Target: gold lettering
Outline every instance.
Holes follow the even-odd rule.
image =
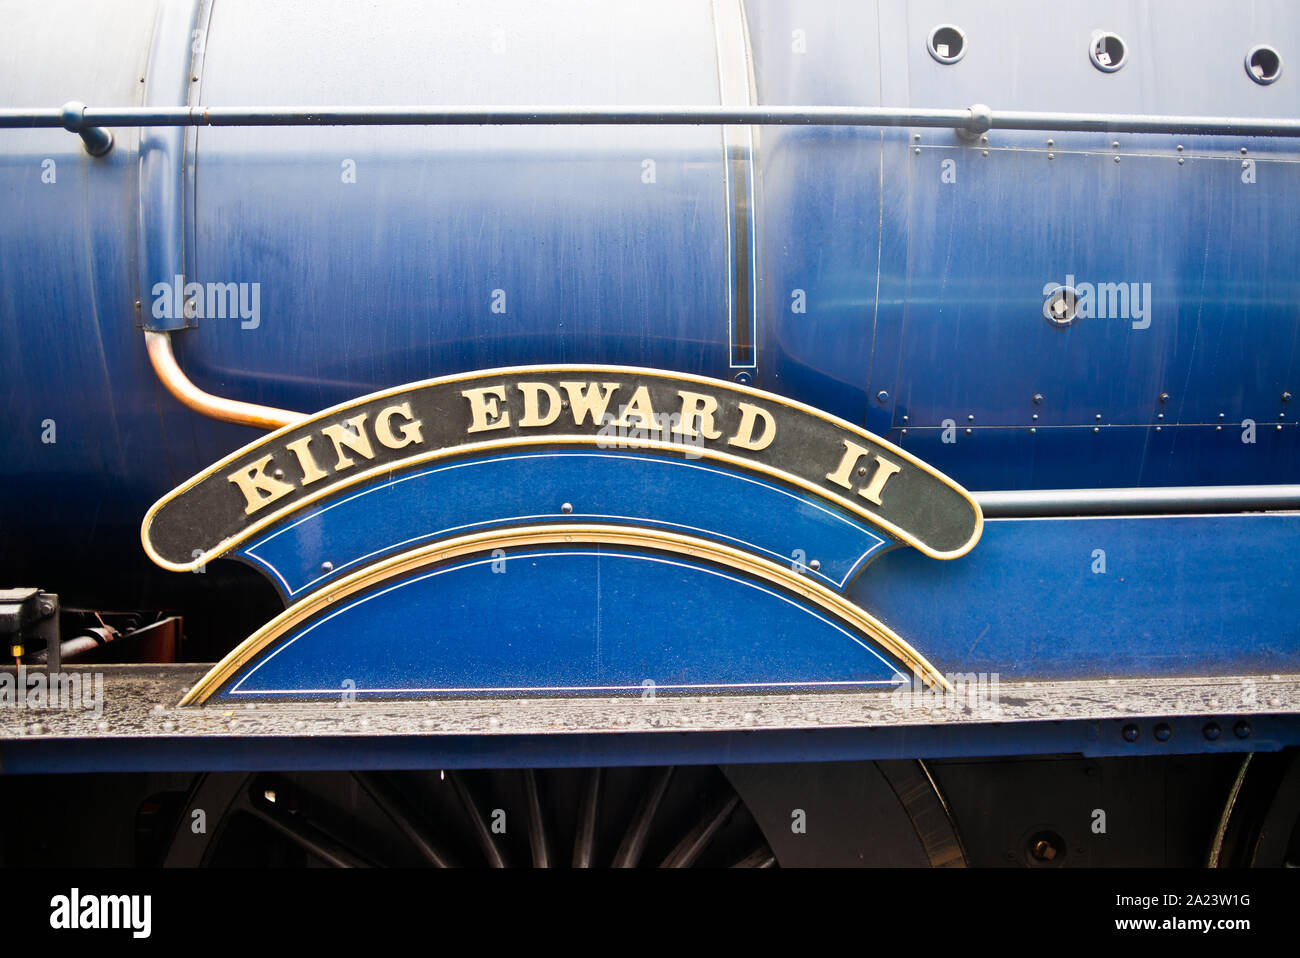
[[[559,416],[562,408],[560,395],[556,389],[548,384],[537,382],[519,382],[516,387],[524,395],[524,411],[519,423],[519,427],[543,427],[554,423]],[[547,398],[547,411],[544,416],[540,411],[540,398],[543,393]]]
[[[753,451],[760,451],[770,446],[775,437],[776,427],[773,418],[766,410],[746,402],[738,402],[742,418],[735,435],[728,440],[729,445]],[[754,436],[755,427],[761,418],[764,432],[757,440]]]
[[[321,433],[333,442],[337,460],[334,470],[338,471],[351,467],[356,463],[343,453],[344,447],[367,459],[374,459],[374,453],[372,445],[364,427],[367,417],[366,412],[345,420],[343,425],[333,425],[322,428]]]
[[[859,459],[870,454],[870,450],[847,440],[843,440],[845,451],[838,468],[832,473],[828,473],[825,478],[830,481],[846,489],[853,489],[850,479],[854,467]]]
[[[571,412],[577,426],[582,426],[589,413],[594,427],[602,424],[611,397],[620,387],[619,383],[608,382],[600,383],[566,382],[559,383],[568,394]],[[585,385],[586,393],[582,392]]]
[[[309,435],[286,444],[286,448],[295,455],[303,475],[301,482],[303,486],[307,485],[328,475],[324,470],[320,468],[309,448],[313,436]]]
[[[877,467],[870,483],[866,488],[858,491],[859,495],[877,505],[883,505],[880,497],[886,483],[891,476],[901,471],[901,466],[888,461],[877,455],[875,461]]]
[[[660,425],[656,420],[654,411],[647,386],[639,386],[633,394],[632,398],[626,406],[622,407],[622,415],[614,424],[620,427],[660,431]]]
[[[228,476],[228,481],[236,485],[245,496],[247,503],[245,511],[246,515],[251,515],[265,506],[294,491],[294,485],[266,475],[265,470],[272,459],[271,455],[267,455],[252,465],[238,470]]]
[[[421,429],[422,420],[414,419],[409,401],[401,404],[388,407],[379,412],[374,423],[375,435],[383,446],[392,449],[399,449],[412,444],[423,442]],[[400,438],[393,432],[392,419],[396,416],[402,417],[407,421],[399,427]]]
[[[472,433],[510,427],[509,411],[499,411],[498,402],[505,402],[505,385],[499,385],[465,390],[460,394],[469,400],[472,414],[472,424],[465,432]]]
[[[707,439],[719,439],[723,433],[715,427],[713,422],[718,406],[718,401],[714,396],[678,389],[678,395],[682,401],[680,419],[677,425],[673,427],[672,433],[693,439],[701,434]],[[696,419],[700,420],[699,433],[696,429]]]

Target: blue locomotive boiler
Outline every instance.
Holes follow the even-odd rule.
[[[0,763],[17,777],[194,774],[168,809],[227,807],[216,839],[168,831],[157,859],[179,864],[262,860],[270,833],[302,860],[664,864],[951,863],[1296,863],[1300,728],[1300,163],[1300,17],[1289,3],[976,3],[963,0],[404,3],[54,0],[0,5],[0,286],[6,428],[0,451],[0,603],[15,697],[37,676],[101,669],[99,710],[46,706],[0,714]],[[1135,769],[1124,794],[1162,794],[1173,761],[1191,761],[1197,797],[1162,845],[1104,843],[1062,810],[1085,769]],[[867,788],[890,815],[814,850],[787,837],[791,789],[837,813]],[[1047,755],[1039,807],[988,812],[989,794],[1026,787],[1008,759]],[[490,794],[540,825],[509,848],[471,825]],[[264,798],[296,789],[331,810],[307,832]],[[414,820],[439,823],[437,841],[399,842]],[[714,844],[677,840],[696,818]]]

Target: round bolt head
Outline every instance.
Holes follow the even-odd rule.
[[[1250,737],[1253,731],[1249,722],[1243,720],[1237,722],[1234,726],[1234,734],[1239,739],[1245,739]]]
[[[1124,726],[1121,733],[1124,740],[1131,743],[1136,742],[1140,736],[1140,731],[1137,725],[1130,723]]]
[[[1217,723],[1209,722],[1203,728],[1203,735],[1206,740],[1211,741],[1215,741],[1219,739],[1221,735],[1221,728]]]

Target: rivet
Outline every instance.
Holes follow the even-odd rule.
[[[866,467],[859,467],[857,471],[858,476],[862,477],[866,475],[867,471]]]
[[[1052,160],[1054,160],[1055,156],[1055,154],[1050,152],[1047,155],[1047,159]]]
[[[273,477],[282,480],[284,477],[284,470],[276,468],[273,472]]]
[[[322,573],[329,573],[333,571],[334,567],[333,563],[329,561],[326,561],[321,563],[321,569]]]
[[[1101,414],[1096,414],[1095,417],[1095,421],[1101,422],[1103,418]]]
[[[1234,726],[1234,733],[1237,738],[1242,739],[1250,737],[1252,733],[1252,726],[1247,722],[1243,720],[1237,722]]]
[[[918,147],[914,149],[914,154],[918,155],[921,153],[921,149]]]
[[[1203,726],[1203,736],[1210,741],[1215,741],[1219,739],[1221,735],[1221,728],[1217,723],[1211,722]]]
[[[814,571],[820,570],[821,564],[819,560],[814,559],[809,562],[809,568]]]
[[[1046,142],[1047,147],[1052,147],[1056,144],[1054,144],[1054,140],[1049,138]]]
[[[1032,435],[1033,434],[1036,434],[1036,427],[1031,427],[1030,431]]]
[[[877,394],[877,401],[883,404],[887,402],[889,398],[889,393],[885,390],[880,390]]]
[[[1171,728],[1168,724],[1162,723],[1156,726],[1154,730],[1154,736],[1159,742],[1168,742],[1173,734]]]
[[[967,418],[969,422],[973,422],[975,418],[973,414],[968,414]]]
[[[904,414],[901,418],[904,423],[909,422],[909,416]]]
[[[1033,414],[1032,415],[1032,420],[1037,421],[1039,418],[1039,414],[1035,413]]]
[[[561,512],[564,514],[570,514],[573,512],[573,508],[572,503],[566,502],[561,505]]]
[[[1044,395],[1040,393],[1035,393],[1032,398],[1032,401],[1036,404],[1041,404],[1044,400]]]
[[[1176,150],[1181,153],[1184,149],[1183,145],[1180,144],[1176,146]]]
[[[989,155],[989,151],[987,150],[983,150],[982,152],[982,156],[984,157],[988,157]]]
[[[1157,433],[1161,432],[1163,427],[1161,426],[1157,426],[1156,425],[1155,430]]]
[[[1113,149],[1118,149],[1120,146],[1119,141],[1112,141],[1111,145]]]
[[[914,141],[920,141],[921,139],[921,134],[919,133],[914,133],[913,136]]]
[[[1250,160],[1243,160],[1241,166],[1244,169],[1249,169],[1250,165]]]
[[[987,135],[983,135],[982,137],[981,135],[981,143],[984,144],[988,144],[989,142]]]
[[[1121,157],[1117,155],[1113,158],[1116,164],[1120,163],[1121,159]]]
[[[901,435],[906,435],[908,430],[905,427],[901,429]]]
[[[1284,391],[1281,395],[1281,400],[1284,402],[1288,402],[1292,399],[1292,394],[1288,391]]]
[[[1170,395],[1166,392],[1162,392],[1159,397],[1159,401],[1162,403],[1166,403],[1170,400]]]
[[[1216,431],[1222,431],[1222,426],[1220,425],[1216,425]]]
[[[1158,413],[1157,415],[1157,419],[1162,421],[1164,418],[1164,414],[1162,413]]]
[[[1093,427],[1093,430],[1092,430],[1094,434],[1099,434],[1101,428],[1097,427]]]
[[[1183,157],[1179,157],[1178,160],[1178,164],[1180,165],[1184,165],[1185,161]]]
[[[965,434],[968,435],[972,435],[974,431],[970,428],[966,428],[965,430]]]
[[[1246,156],[1248,151],[1246,147],[1241,147],[1240,150],[1241,155]]]
[[[1131,723],[1124,726],[1122,730],[1122,736],[1125,741],[1132,743],[1137,741],[1140,736],[1140,729],[1134,724]]]

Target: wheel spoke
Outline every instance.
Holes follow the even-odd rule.
[[[248,804],[248,811],[280,832],[300,847],[334,867],[345,868],[369,868],[371,864],[340,843],[297,815],[279,809],[271,801],[254,801]]]
[[[364,791],[416,848],[428,863],[435,867],[444,868],[456,867],[454,861],[433,843],[422,826],[408,815],[399,796],[379,774],[371,772],[358,772],[352,774]]]
[[[584,792],[575,841],[573,866],[577,868],[592,868],[595,846],[595,835],[599,797],[603,769],[595,768],[589,771]]]
[[[774,854],[768,846],[762,844],[743,858],[733,864],[731,868],[773,868],[776,863]]]
[[[612,867],[623,868],[636,867],[640,862],[649,833],[651,824],[671,781],[675,769],[671,766],[660,771],[651,789],[645,795],[612,863]]]
[[[550,868],[549,848],[536,777],[534,770],[526,768],[522,773],[527,806],[529,834],[529,841],[532,857],[532,863],[535,868]]]
[[[446,773],[455,790],[462,806],[470,820],[477,841],[487,860],[489,866],[495,868],[506,868],[507,863],[493,838],[490,828],[480,812],[465,782],[459,773],[450,771]]]
[[[686,835],[664,861],[661,867],[670,868],[690,867],[704,850],[713,837],[740,803],[739,796],[734,793],[713,813],[700,820]]]

